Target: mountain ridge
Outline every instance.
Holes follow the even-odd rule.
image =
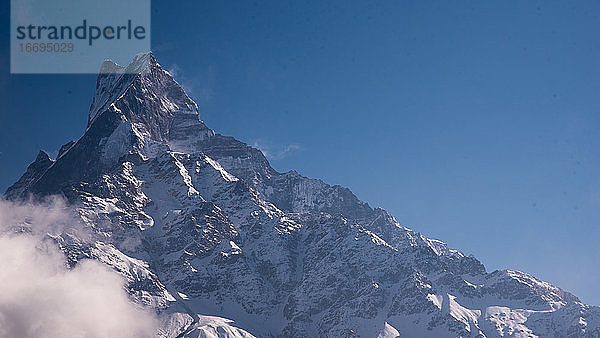
[[[130,297],[157,310],[165,319],[163,335],[198,334],[198,322],[185,318],[187,312],[173,294],[186,294],[186,305],[197,313],[233,319],[248,335],[293,337],[316,336],[440,336],[491,337],[502,336],[544,336],[597,337],[600,333],[600,308],[586,305],[573,295],[520,271],[504,270],[488,273],[478,260],[400,225],[389,212],[360,201],[349,189],[302,176],[294,171],[280,173],[273,169],[261,151],[235,139],[215,133],[200,120],[198,107],[151,53],[137,55],[127,68],[105,61],[99,75],[86,129],[81,139],[65,144],[54,161],[41,152],[24,175],[4,193],[8,199],[62,195],[75,207],[83,224],[93,230],[95,237],[88,243],[64,233],[57,241],[75,266],[80,259],[91,258],[105,263],[127,278]]]

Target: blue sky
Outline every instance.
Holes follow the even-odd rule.
[[[156,56],[199,104],[202,119],[213,129],[263,148],[278,171],[296,170],[305,175],[350,187],[361,199],[390,211],[401,223],[468,253],[474,253],[490,271],[501,268],[521,269],[577,294],[585,302],[599,305],[600,253],[600,66],[600,3],[596,1],[485,1],[267,1],[241,2],[209,1],[170,2],[155,0],[152,5],[152,45]],[[0,43],[0,165],[0,190],[4,190],[22,174],[41,148],[55,154],[62,143],[79,137],[84,129],[95,83],[95,75],[9,75],[8,24],[3,25]],[[0,13],[3,23],[8,22],[8,1]]]

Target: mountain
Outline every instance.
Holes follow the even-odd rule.
[[[600,308],[583,304],[576,296],[525,273],[512,270],[488,272],[480,261],[404,227],[389,213],[359,200],[349,189],[302,176],[294,171],[280,173],[273,169],[260,150],[209,129],[199,118],[198,107],[150,53],[138,55],[126,68],[107,61],[101,67],[85,133],[79,140],[66,143],[54,160],[41,151],[23,176],[5,192],[6,198],[14,200],[61,195],[74,207],[82,223],[94,234],[88,239],[66,233],[56,238],[71,267],[88,258],[100,260],[127,278],[130,298],[155,309],[162,319],[161,336],[282,337],[599,337],[600,333]]]

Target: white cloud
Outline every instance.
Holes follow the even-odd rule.
[[[200,105],[213,100],[215,97],[215,93],[213,89],[213,68],[209,66],[201,70],[200,73],[192,78],[186,76],[187,72],[182,69],[178,64],[172,64],[168,71],[173,77],[182,87],[189,96],[194,98],[197,102]]]
[[[124,289],[124,278],[97,261],[89,260],[80,261],[74,269],[66,268],[65,257],[55,244],[45,234],[77,229],[67,209],[62,202],[52,201],[42,205],[20,204],[0,200],[0,283],[2,290],[0,294],[0,337],[144,337],[153,336],[156,331],[157,320],[154,315],[141,308],[129,299]],[[18,228],[31,230],[26,232],[17,233],[13,231]]]
[[[290,144],[278,147],[274,147],[261,140],[255,140],[252,146],[261,150],[262,153],[270,160],[280,160],[288,156],[294,152],[302,149],[300,145],[294,144]]]

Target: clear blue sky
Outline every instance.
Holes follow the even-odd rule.
[[[152,14],[152,46],[159,61],[176,75],[200,106],[202,119],[214,130],[265,148],[277,170],[295,169],[305,175],[350,187],[362,200],[389,210],[405,225],[468,253],[474,253],[491,271],[498,268],[521,269],[578,294],[585,302],[600,305],[600,49],[600,1],[379,1],[257,1],[249,2],[205,1],[173,2],[154,0]],[[0,189],[4,190],[20,176],[40,148],[56,154],[61,144],[82,134],[95,84],[94,75],[8,75],[8,4],[5,0],[1,12],[0,99]]]

